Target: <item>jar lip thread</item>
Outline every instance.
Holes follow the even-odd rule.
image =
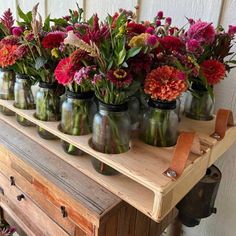
[[[148,105],[151,107],[160,109],[165,110],[172,110],[176,108],[176,100],[170,101],[165,101],[157,100],[149,99],[148,101]]]
[[[108,104],[102,101],[97,98],[99,105],[99,109],[101,109],[112,112],[118,112],[127,111],[128,109],[128,104],[127,102],[120,104]]]
[[[83,92],[77,93],[79,92],[74,92],[67,90],[65,94],[66,94],[66,97],[76,99],[89,99],[93,98],[94,94],[94,92],[92,91]]]
[[[39,82],[39,86],[40,88],[55,89],[57,88],[57,83],[53,83]]]
[[[23,79],[21,80],[26,79],[31,79],[29,75],[24,74],[16,73],[16,79]]]

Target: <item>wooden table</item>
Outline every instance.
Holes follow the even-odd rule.
[[[0,119],[0,197],[1,217],[11,224],[15,225],[20,235],[51,235],[55,236],[70,235],[85,236],[85,235],[108,236],[150,236],[159,235],[177,214],[175,209],[159,224],[153,221],[149,218],[83,174],[75,168],[18,131]]]

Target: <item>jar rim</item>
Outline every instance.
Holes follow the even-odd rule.
[[[57,88],[57,83],[53,83],[39,82],[39,86],[40,88],[55,89]]]
[[[76,99],[89,99],[93,98],[94,94],[94,92],[92,91],[83,92],[77,93],[79,92],[74,92],[67,90],[66,91],[66,97]]]
[[[101,109],[112,112],[123,112],[128,110],[128,104],[127,102],[120,104],[108,104],[98,99],[99,107],[99,109]]]
[[[172,110],[176,108],[176,100],[168,101],[157,100],[149,99],[148,101],[148,105],[151,107],[160,109],[165,110]]]

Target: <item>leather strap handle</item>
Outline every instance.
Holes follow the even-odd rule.
[[[187,162],[189,155],[190,152],[200,155],[204,152],[202,151],[201,150],[200,141],[198,136],[193,132],[182,132],[179,136],[177,142],[174,152],[172,160],[170,164],[170,166],[163,174],[168,177],[174,180],[175,180],[179,177],[180,177],[183,172]]]
[[[227,128],[231,126],[234,126],[234,123],[232,111],[227,109],[219,109],[216,116],[215,127],[215,132],[212,134],[210,136],[218,140],[219,141],[223,139],[225,135]]]

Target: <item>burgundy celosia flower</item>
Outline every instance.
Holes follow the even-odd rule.
[[[22,27],[14,27],[12,30],[12,32],[13,36],[18,37],[20,37],[22,35],[23,31]]]
[[[146,31],[146,27],[142,24],[140,24],[133,22],[129,22],[127,26],[128,31],[129,33],[140,34],[145,32]]]
[[[59,47],[62,42],[64,41],[66,34],[65,32],[59,31],[53,31],[55,32],[50,32],[43,38],[42,43],[43,47],[46,48],[52,49],[53,48]]]
[[[115,86],[119,88],[124,87],[125,87],[129,86],[132,82],[133,81],[132,77],[130,73],[122,69],[115,69],[117,70],[112,70],[108,71],[107,76],[107,80],[111,81]]]
[[[173,51],[178,51],[183,47],[183,43],[178,37],[172,36],[166,36],[162,38],[159,38],[158,40],[160,44],[159,48],[158,46],[158,51],[161,51],[162,47],[165,50],[172,52]]]
[[[10,11],[10,7],[7,11],[5,11],[2,17],[1,19],[0,17],[0,21],[5,27],[8,31],[9,35],[11,33],[11,29],[14,23],[14,21],[11,10]]]
[[[163,66],[155,69],[150,72],[147,76],[145,80],[144,89],[145,93],[151,95],[151,98],[155,100],[169,101],[173,101],[174,100],[179,96],[180,96],[182,92],[186,91],[187,87],[185,80],[181,79],[179,79],[180,71],[173,67],[169,66]]]
[[[61,60],[60,61],[57,66],[54,72],[55,77],[59,84],[67,85],[73,81],[74,77],[74,73],[76,73],[70,68],[72,68],[72,64],[70,58],[68,57]]]
[[[206,79],[207,81],[210,85],[214,85],[216,84],[225,77],[226,72],[226,68],[225,68],[224,64],[217,60],[205,60],[200,66],[201,71],[203,75]]]
[[[212,24],[212,23],[203,22],[201,21],[197,21],[196,23],[192,24],[187,32],[187,35],[188,39],[193,39],[197,40],[200,44],[210,44],[214,41],[215,37],[215,30]]]

